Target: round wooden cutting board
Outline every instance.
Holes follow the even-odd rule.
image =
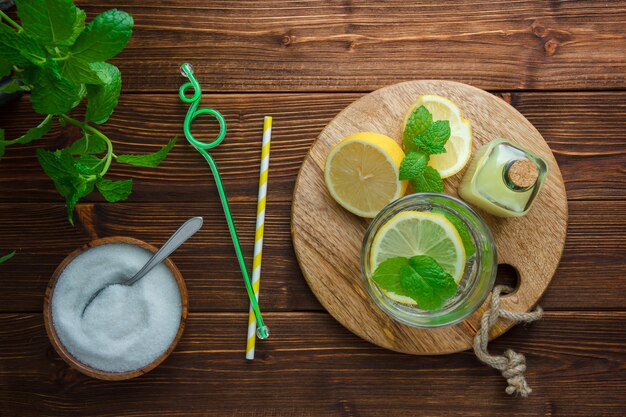
[[[473,129],[473,150],[498,137],[503,137],[542,156],[549,163],[550,171],[534,206],[526,216],[519,218],[503,219],[478,211],[491,228],[496,240],[499,264],[509,264],[518,271],[518,290],[502,299],[503,308],[517,312],[529,311],[538,301],[549,284],[558,265],[564,246],[567,222],[567,201],[561,173],[552,152],[540,134],[525,117],[504,101],[482,90],[459,83],[433,80],[405,82],[380,89],[357,100],[337,115],[326,127],[312,146],[300,170],[294,191],[292,211],[292,234],[296,254],[306,280],[320,302],[340,323],[359,336],[384,348],[412,354],[442,354],[470,349],[482,314],[487,307],[490,299],[469,319],[456,325],[438,329],[417,329],[399,323],[390,318],[370,300],[360,273],[360,251],[364,234],[369,222],[346,211],[331,198],[325,185],[323,173],[326,157],[332,146],[348,135],[362,131],[384,133],[401,143],[402,121],[406,110],[419,95],[438,94],[449,98],[459,106],[463,116],[471,121]],[[446,193],[457,196],[457,188],[464,171],[444,181]],[[503,320],[494,327],[490,337],[498,337],[514,324]]]

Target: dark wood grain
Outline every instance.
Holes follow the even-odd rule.
[[[43,142],[11,147],[0,161],[0,255],[15,248],[18,255],[0,267],[0,417],[45,416],[216,416],[220,417],[381,416],[623,416],[626,409],[626,280],[626,29],[626,2],[540,0],[431,2],[332,0],[288,1],[221,0],[94,2],[77,0],[91,18],[113,6],[134,14],[135,30],[128,48],[112,61],[123,71],[123,95],[114,115],[101,129],[114,141],[117,153],[154,151],[175,135],[181,135],[185,107],[176,94],[183,80],[177,66],[192,61],[206,94],[202,104],[222,110],[228,123],[228,139],[213,152],[223,176],[248,261],[251,255],[262,122],[263,115],[275,116],[261,298],[272,337],[258,344],[256,361],[245,362],[243,352],[248,304],[212,179],[202,159],[182,140],[159,169],[113,165],[111,179],[134,178],[134,193],[126,203],[107,204],[94,194],[77,207],[77,227],[67,224],[63,203],[34,157],[35,146],[62,147],[78,137],[76,129],[55,127]],[[352,335],[325,313],[307,287],[294,257],[289,228],[290,202],[297,172],[312,142],[339,111],[365,93],[396,82],[428,78],[456,80],[499,93],[535,125],[555,153],[567,188],[570,216],[564,257],[541,304],[548,310],[544,319],[526,327],[517,327],[493,344],[494,351],[512,347],[528,357],[528,380],[534,391],[527,400],[504,395],[504,382],[497,372],[479,363],[471,353],[417,358],[382,350]],[[183,338],[172,356],[155,370],[133,381],[107,383],[91,379],[69,368],[54,352],[45,334],[41,312],[45,286],[55,267],[68,252],[98,236],[129,235],[159,246],[186,217],[204,215],[207,225],[172,257],[188,283],[191,313]],[[0,126],[13,138],[38,123],[27,98],[0,110]],[[196,134],[208,139],[217,132],[213,126],[201,126]],[[514,275],[504,267],[503,280],[515,283]]]
[[[205,226],[171,257],[185,278],[189,291],[190,311],[245,311],[248,307],[245,291],[219,201],[214,200],[206,203],[150,203],[82,204],[78,206],[77,227],[67,224],[62,204],[0,203],[0,248],[17,249],[17,255],[0,269],[0,312],[18,311],[35,312],[41,309],[45,287],[55,268],[69,252],[95,238],[118,235],[128,235],[158,246],[188,217],[204,215]],[[571,201],[569,207],[569,223],[565,249],[562,261],[542,303],[548,310],[593,309],[622,309],[626,303],[626,281],[622,279],[626,264],[626,201]],[[261,301],[262,309],[269,311],[320,310],[320,306],[309,290],[294,257],[290,231],[290,202],[273,200],[270,194],[267,209]],[[253,243],[256,202],[251,199],[233,199],[232,209],[246,259],[250,266]]]
[[[192,61],[205,89],[211,91],[367,91],[400,81],[437,78],[466,82],[485,89],[623,89],[626,78],[626,57],[622,52],[626,47],[623,23],[626,19],[626,6],[622,2],[574,1],[486,1],[408,2],[401,0],[371,3],[350,0],[276,1],[206,1],[177,2],[169,6],[157,1],[134,0],[118,4],[119,8],[131,13],[135,21],[135,30],[129,46],[114,62],[121,67],[125,91],[163,91],[180,86],[179,64]],[[111,7],[110,3],[80,1],[91,17]]]
[[[267,315],[267,323],[272,329],[272,337],[258,345],[257,360],[247,363],[242,353],[247,314],[191,314],[184,334],[176,350],[160,367],[134,380],[123,382],[103,382],[86,377],[69,368],[53,351],[46,337],[40,314],[0,314],[0,407],[3,417],[50,416],[288,416],[387,416],[391,417],[464,415],[469,416],[500,415],[533,416],[623,416],[623,394],[626,389],[626,356],[623,347],[626,342],[626,313],[548,313],[542,320],[526,327],[516,328],[492,344],[494,352],[511,347],[526,354],[529,368],[528,381],[534,391],[528,399],[522,400],[504,395],[505,382],[495,371],[479,363],[471,352],[441,356],[419,357],[394,353],[373,346],[351,334],[325,313],[273,313]]]
[[[213,151],[223,177],[228,194],[232,197],[256,198],[263,115],[274,116],[269,193],[273,201],[290,201],[297,172],[310,146],[326,124],[341,110],[361,95],[357,94],[232,94],[204,96],[203,104],[223,111],[228,124],[228,133],[226,141]],[[626,157],[626,92],[601,93],[507,93],[502,95],[534,124],[551,147],[560,166],[570,200],[585,199],[619,200],[626,198],[626,173],[623,168]],[[182,123],[187,109],[176,94],[160,95],[123,95],[113,117],[101,128],[115,143],[115,152],[153,152],[173,136],[182,134]],[[215,201],[218,197],[205,161],[182,139],[160,168],[140,168],[114,164],[110,172],[112,179],[135,178],[134,192],[129,201]],[[72,127],[62,131],[57,127],[41,142],[7,148],[7,153],[0,162],[0,202],[27,201],[62,201],[37,163],[33,148],[43,145],[52,148],[64,146],[76,138],[77,131]],[[42,118],[32,113],[29,102],[25,99],[12,107],[10,112],[0,112],[0,127],[7,128],[7,137],[15,137],[35,125]],[[213,126],[197,125],[197,137],[211,140],[216,132]],[[94,193],[86,201],[102,201]]]

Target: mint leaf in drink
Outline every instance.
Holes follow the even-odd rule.
[[[438,171],[433,168],[427,165],[421,174],[414,178],[410,179],[410,182],[415,192],[435,192],[442,193],[444,190],[443,181]]]
[[[117,105],[119,96],[121,89],[121,75],[119,70],[116,66],[106,63],[99,63],[91,65],[98,77],[104,84],[100,85],[87,85],[87,108],[86,117],[89,121],[99,124],[106,122]]]
[[[55,46],[62,45],[72,38],[74,31],[74,27],[78,16],[77,9],[71,0],[17,0],[18,9],[17,14],[25,31],[30,35],[45,43]]]
[[[57,115],[66,113],[79,103],[84,94],[83,88],[60,75],[57,65],[49,61],[45,66],[40,67],[29,73],[29,83],[33,85],[31,96],[32,108],[38,113],[46,115],[50,114]]]
[[[154,153],[141,155],[120,155],[116,157],[116,161],[121,163],[138,166],[149,167],[155,167],[159,165],[163,159],[167,156],[168,152],[172,149],[177,139],[176,137],[171,140],[163,147],[158,151]]]
[[[101,153],[105,151],[107,147],[106,143],[99,137],[88,132],[86,132],[84,136],[80,139],[76,141],[69,147],[69,151],[72,155],[89,154],[97,154]]]
[[[422,152],[418,151],[413,151],[406,155],[401,164],[399,170],[399,180],[406,180],[415,178],[421,174],[424,170],[427,165],[428,161],[428,156]]]
[[[372,276],[373,281],[381,288],[386,291],[401,295],[404,293],[403,289],[400,283],[400,270],[405,266],[409,265],[409,261],[408,258],[400,257],[395,257],[384,260],[377,268]]]
[[[71,54],[76,58],[86,62],[95,62],[106,61],[119,53],[127,44],[132,34],[133,20],[130,15],[122,11],[111,9],[99,15],[91,22],[87,26],[77,38],[71,50]]]
[[[469,229],[464,222],[450,212],[436,208],[433,208],[432,212],[440,214],[446,217],[454,226],[458,233],[461,238],[464,247],[466,259],[470,257],[475,253],[476,249]]]
[[[418,255],[408,259],[408,264],[401,267],[399,275],[400,283],[405,295],[413,299],[421,309],[432,311],[440,309],[444,305],[446,301],[456,293],[457,289],[457,285],[453,277],[444,270],[432,257],[424,255]]]
[[[131,193],[132,189],[132,180],[114,181],[109,180],[105,179],[101,179],[96,182],[96,186],[99,191],[105,199],[109,202],[115,202],[127,199]]]
[[[408,119],[403,132],[403,142],[405,149],[409,152],[416,150],[413,140],[416,136],[424,134],[428,128],[432,123],[432,116],[425,106],[421,106],[411,114]]]

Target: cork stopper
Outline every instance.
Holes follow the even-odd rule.
[[[506,172],[506,177],[513,187],[520,189],[525,189],[529,188],[535,184],[539,175],[539,171],[536,165],[533,161],[526,159],[512,161]]]

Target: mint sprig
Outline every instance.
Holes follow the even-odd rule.
[[[418,255],[410,258],[400,257],[389,258],[381,263],[376,269],[372,278],[377,285],[386,291],[412,298],[421,309],[432,311],[440,309],[448,299],[455,295],[457,290],[457,285],[453,277],[442,268],[432,257],[424,255]]]
[[[443,180],[437,171],[428,165],[430,155],[445,153],[445,145],[451,134],[449,121],[445,120],[433,121],[432,115],[425,106],[421,106],[410,115],[403,132],[403,144],[407,154],[400,165],[399,180],[409,180],[415,192],[443,192]]]
[[[52,180],[57,190],[66,200],[69,222],[73,223],[72,214],[77,201],[97,189],[106,200],[112,202],[127,199],[132,190],[132,180],[113,181],[103,178],[114,160],[120,163],[152,167],[159,165],[174,145],[175,138],[155,153],[143,155],[114,155],[112,141],[92,125],[106,123],[117,105],[122,83],[120,71],[113,65],[105,62],[123,50],[132,35],[133,19],[129,14],[115,9],[107,10],[85,26],[85,12],[76,7],[71,0],[16,0],[20,25],[0,10],[0,78],[11,74],[15,80],[0,88],[5,94],[23,90],[30,91],[30,99],[33,109],[46,117],[41,123],[16,139],[5,139],[4,131],[0,128],[0,158],[8,146],[27,143],[41,139],[50,129],[55,118],[62,125],[71,124],[81,128],[82,137],[66,148],[53,151],[37,149],[37,157],[44,171]],[[87,102],[84,120],[79,120],[69,115],[85,98]]]
[[[14,256],[16,252],[14,251],[12,251],[5,255],[0,257],[0,264],[10,259]]]

